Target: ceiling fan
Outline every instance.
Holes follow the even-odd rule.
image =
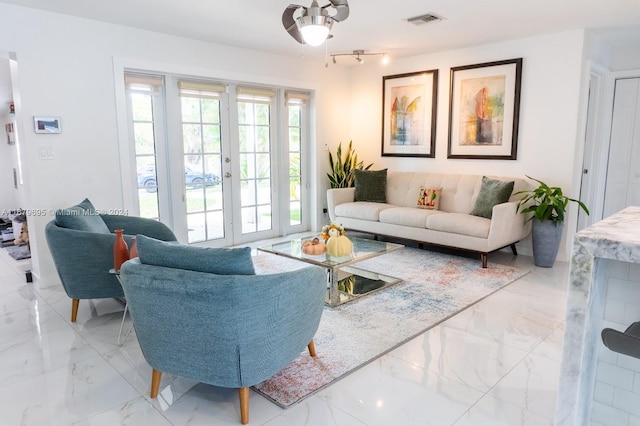
[[[346,19],[349,15],[349,8],[347,0],[329,0],[329,4],[319,7],[317,0],[313,0],[309,7],[294,4],[290,4],[284,11],[282,17],[283,26],[290,35],[301,44],[307,44],[313,46],[319,46],[327,39],[332,37],[329,32],[334,22],[340,22]],[[335,14],[330,15],[327,8],[335,8]],[[299,11],[301,11],[301,16],[293,17]]]

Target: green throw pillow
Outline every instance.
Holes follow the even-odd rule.
[[[514,181],[509,181],[493,180],[483,176],[482,181],[482,185],[477,198],[473,209],[471,215],[483,217],[491,219],[492,215],[492,210],[494,206],[508,201],[512,193],[514,185]]]
[[[58,226],[66,228],[97,233],[111,233],[101,216],[99,215],[89,199],[85,199],[80,203],[71,207],[57,210],[55,214],[55,221]]]
[[[355,201],[364,201],[386,203],[386,193],[387,169],[376,171],[374,171],[355,169]]]
[[[215,248],[191,246],[162,241],[142,235],[136,235],[137,246],[140,263],[144,264],[196,271],[224,275],[255,275],[250,247],[240,248]]]

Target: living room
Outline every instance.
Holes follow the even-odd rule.
[[[122,169],[122,141],[128,133],[122,114],[124,69],[139,69],[210,78],[299,88],[314,92],[314,116],[311,161],[311,230],[317,230],[329,220],[321,211],[326,207],[328,152],[352,139],[360,158],[378,169],[445,172],[535,177],[561,187],[576,198],[581,190],[588,86],[590,63],[598,64],[613,72],[640,69],[640,48],[636,31],[624,27],[638,22],[637,11],[618,18],[625,38],[621,43],[607,32],[579,27],[488,42],[450,47],[444,50],[392,59],[385,67],[369,62],[361,66],[325,65],[325,57],[300,46],[291,38],[296,50],[292,55],[232,46],[230,39],[215,43],[133,28],[128,26],[2,3],[0,7],[2,50],[18,70],[13,85],[21,153],[23,183],[15,199],[19,206],[6,206],[50,210],[70,206],[89,196],[97,208],[135,211],[130,178]],[[449,118],[449,69],[453,67],[523,57],[523,73],[516,161],[447,159]],[[433,69],[439,69],[435,158],[397,158],[380,156],[383,76]],[[34,278],[41,287],[57,283],[57,274],[46,245],[44,229],[51,216],[29,217]],[[37,134],[32,131],[32,116],[61,116],[63,133],[51,135]],[[578,217],[578,209],[571,207],[557,261],[568,262]],[[518,243],[519,253],[531,255],[531,241]],[[339,29],[351,21],[335,24],[335,39],[340,38]],[[277,18],[272,25],[278,26],[285,41],[288,37]],[[42,150],[52,154],[43,159]],[[597,211],[589,220],[598,220]]]

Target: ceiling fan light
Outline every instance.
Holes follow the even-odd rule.
[[[321,15],[305,15],[297,18],[297,23],[305,43],[311,46],[319,46],[326,40],[333,23],[332,17]]]

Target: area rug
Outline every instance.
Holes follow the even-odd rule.
[[[16,260],[20,260],[27,259],[31,258],[31,255],[29,247],[27,244],[20,246],[9,246],[5,247],[9,255]]]
[[[470,259],[406,247],[399,250],[354,264],[357,268],[401,278],[403,282],[335,308],[325,307],[319,328],[314,338],[317,357],[312,359],[306,350],[290,364],[271,378],[253,387],[253,389],[281,407],[286,408],[300,401],[337,380],[374,360],[479,301],[529,272],[521,269],[490,263],[486,269],[481,268],[480,259]],[[253,258],[257,273],[269,273],[302,268],[309,265],[302,262],[270,254],[261,253]]]

